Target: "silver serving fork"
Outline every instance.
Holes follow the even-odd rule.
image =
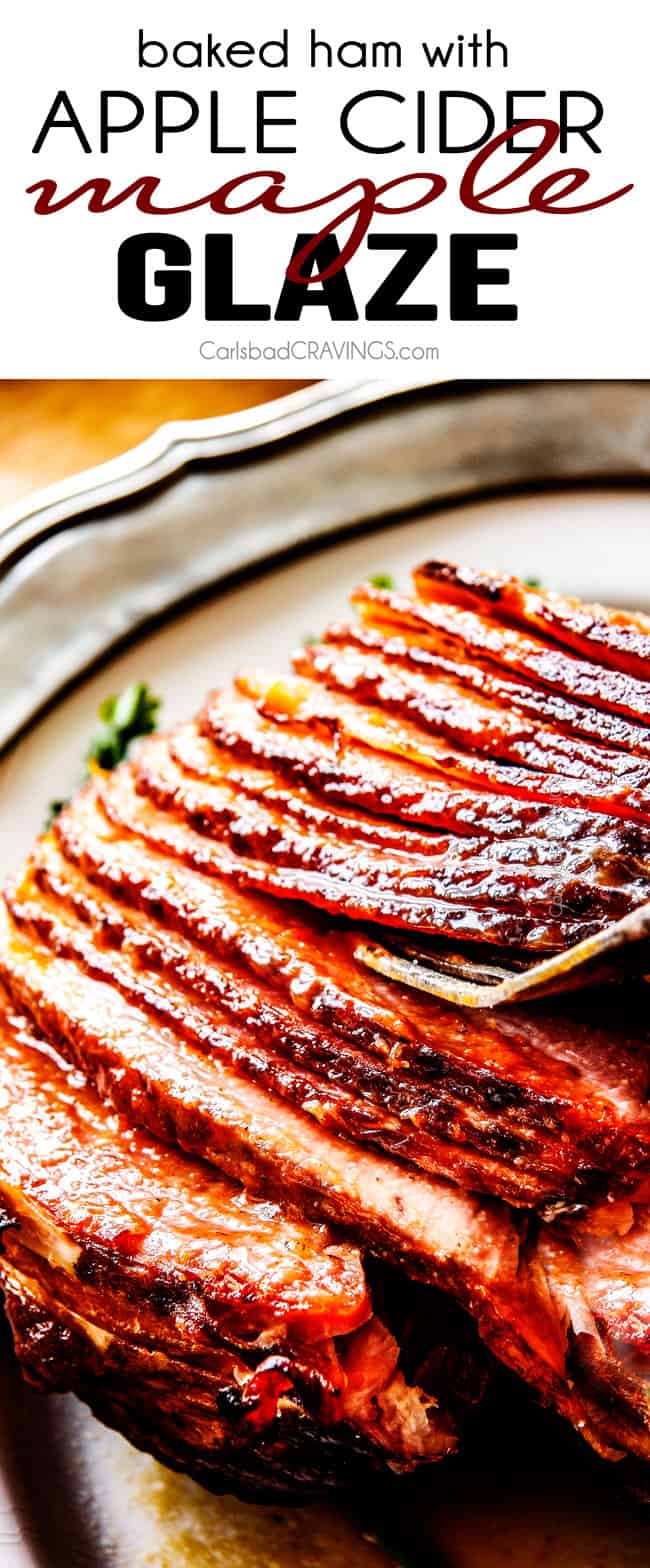
[[[499,964],[475,959],[462,950],[419,950],[411,945],[393,949],[370,940],[357,942],[354,957],[368,968],[388,979],[464,1007],[475,1008],[492,1008],[517,1000],[533,999],[540,995],[623,978],[632,974],[637,978],[650,974],[650,902],[646,902],[595,935],[546,958],[529,962],[519,959],[509,964],[501,954]]]

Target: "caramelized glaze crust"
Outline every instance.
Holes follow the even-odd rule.
[[[578,604],[496,577],[432,563],[416,572],[416,599],[366,586],[353,595],[360,621],[331,626],[320,644],[297,652],[291,677],[249,672],[208,700],[197,720],[151,738],[114,774],[97,774],[41,840],[6,892],[0,927],[0,1091],[5,1109],[0,1191],[5,1217],[0,1272],[19,1354],[29,1376],[45,1387],[72,1387],[133,1440],[212,1485],[265,1496],[332,1484],[372,1464],[408,1468],[452,1450],[463,1411],[482,1384],[480,1338],[609,1457],[650,1458],[647,1262],[650,1228],[650,1048],[640,987],[471,1014],[373,976],[355,956],[360,933],[397,941],[465,941],[518,954],[552,952],[598,931],[647,898],[650,857],[650,640],[645,620]]]

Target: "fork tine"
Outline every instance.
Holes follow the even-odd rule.
[[[596,982],[618,979],[631,968],[637,975],[643,975],[650,966],[645,944],[650,934],[650,903],[645,903],[619,921],[572,947],[518,970],[473,960],[459,954],[417,954],[411,947],[404,953],[397,953],[377,943],[359,942],[355,948],[355,958],[368,968],[394,981],[461,1006],[472,1008],[492,1008],[514,1000],[535,997],[553,991],[563,991]],[[623,947],[636,949],[623,970],[619,964],[603,962],[609,955],[617,953]]]

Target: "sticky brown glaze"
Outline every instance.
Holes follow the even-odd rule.
[[[44,843],[18,887],[7,892],[7,901],[15,922],[32,925],[44,941],[92,943],[95,957],[120,949],[133,966],[151,967],[217,1013],[236,1019],[264,1042],[321,1074],[334,1085],[347,1084],[362,1098],[399,1111],[422,1127],[441,1128],[481,1147],[484,1136],[494,1152],[515,1155],[528,1149],[543,1153],[545,1132],[551,1128],[557,1145],[560,1067],[550,1096],[551,1062],[541,1062],[537,1089],[514,1104],[517,1056],[508,1046],[505,1023],[500,1074],[496,1064],[497,1045],[489,1019],[467,1030],[461,1013],[434,1001],[409,1043],[403,1018],[388,1012],[377,983],[375,1002],[371,977],[366,1002],[359,1007],[353,989],[356,972],[364,977],[345,937],[314,930],[310,949],[308,928],[294,921],[280,930],[257,928],[258,946],[252,953],[246,939],[252,910],[243,902],[237,933],[241,963],[217,958],[194,943],[132,909],[98,891],[50,845]],[[566,1075],[566,1105],[575,1105],[575,1068]],[[643,1077],[642,1062],[635,1058],[628,1086]],[[499,1140],[495,1118],[500,1093],[504,1102],[499,1108]],[[204,902],[210,903],[210,887],[203,889]],[[242,967],[253,957],[252,971]]]
[[[647,681],[630,669],[646,626],[552,602],[563,636],[536,625],[540,607],[496,582],[478,610],[471,576],[434,568],[420,601],[366,590],[359,634],[334,630],[322,647],[297,655],[298,674],[279,680],[252,671],[209,702],[198,723],[149,740],[129,764],[89,784],[37,848],[0,915],[0,978],[8,992],[0,1050],[9,1140],[0,1158],[0,1195],[6,1208],[0,1268],[21,1356],[44,1386],[72,1386],[134,1440],[214,1484],[266,1492],[338,1479],[347,1460],[411,1467],[454,1446],[455,1420],[413,1359],[408,1292],[424,1291],[426,1323],[439,1288],[469,1312],[487,1345],[609,1457],[650,1458],[647,1306],[650,1051],[635,990],[470,1017],[374,977],[354,957],[359,931],[402,928],[540,952],[572,944],[646,896],[648,862]],[[452,1333],[440,1327],[426,1362],[455,1361]]]
[[[546,638],[575,650],[586,659],[632,677],[646,684],[650,682],[650,618],[640,612],[623,611],[597,604],[590,604],[546,590],[531,587],[513,577],[455,566],[444,562],[429,562],[415,571],[414,576],[417,591],[425,598],[430,594],[460,604],[488,606],[491,615],[509,624],[531,628]]]
[[[431,1293],[403,1288],[403,1309],[396,1321],[403,1344],[373,1315],[370,1291],[357,1250],[335,1241],[325,1227],[290,1219],[276,1203],[255,1199],[223,1177],[146,1136],[102,1104],[79,1071],[72,1071],[5,1000],[1,1014],[0,1088],[4,1133],[0,1172],[3,1231],[0,1282],[10,1294],[27,1291],[69,1328],[68,1341],[80,1334],[100,1376],[122,1386],[125,1399],[157,1396],[187,1424],[193,1422],[198,1450],[246,1447],[269,1429],[281,1439],[287,1408],[302,1422],[309,1411],[358,1449],[380,1448],[396,1466],[436,1458],[456,1447],[455,1424],[448,1412],[438,1410],[434,1392],[407,1381],[400,1364],[411,1334],[433,1364],[445,1355],[443,1334],[454,1336],[475,1365],[479,1387],[483,1378],[469,1325]],[[49,1353],[36,1343],[35,1377],[52,1385]],[[73,1357],[55,1386],[84,1389]],[[383,1300],[383,1274],[375,1267],[373,1288]],[[457,1409],[468,1396],[471,1378],[458,1388]],[[450,1398],[455,1351],[449,1346]],[[31,1363],[18,1331],[18,1350]]]
[[[561,1397],[563,1382],[563,1332],[520,1253],[519,1237],[505,1209],[486,1200],[482,1203],[443,1182],[429,1181],[310,1126],[272,1097],[220,1071],[160,1025],[153,1029],[145,1012],[126,1002],[111,984],[94,980],[69,960],[54,957],[33,941],[29,943],[6,923],[0,966],[12,996],[77,1064],[83,1063],[106,1097],[139,1125],[217,1163],[230,1172],[296,1201],[301,1209],[336,1218],[414,1277],[443,1285],[471,1308],[483,1336],[515,1368],[523,1370],[548,1397]]]
[[[447,1183],[430,1179],[335,1135],[264,1090],[186,1044],[170,1028],[155,1022],[106,981],[97,981],[74,962],[52,956],[45,947],[14,930],[7,916],[2,925],[0,973],[14,1000],[115,1105],[156,1136],[174,1140],[189,1153],[201,1155],[235,1177],[295,1204],[299,1210],[356,1230],[380,1254],[406,1263],[407,1269],[433,1283],[454,1281],[466,1298],[484,1290],[486,1279],[498,1276],[509,1281],[516,1266],[517,1234],[504,1209],[484,1204]]]
[[[609,1184],[640,1190],[648,1160],[648,1094],[650,1050],[633,998],[593,1003],[502,1010],[495,1014],[469,1015],[432,998],[426,1000],[372,976],[353,957],[353,938],[309,924],[294,910],[278,911],[271,901],[246,899],[224,884],[190,873],[173,861],[121,839],[86,798],[62,817],[57,831],[67,859],[45,841],[34,860],[32,874],[41,889],[66,905],[100,940],[99,958],[110,967],[112,949],[126,947],[130,966],[161,970],[255,1034],[258,1046],[250,1052],[253,1069],[264,1073],[273,1059],[259,1056],[261,1041],[321,1078],[319,1092],[307,1076],[303,1092],[320,1118],[335,1114],[332,1092],[343,1083],[354,1091],[356,1114],[348,1107],[348,1130],[370,1138],[394,1137],[393,1147],[418,1163],[436,1160],[449,1175],[454,1169],[452,1150],[426,1144],[427,1133],[467,1143],[512,1166],[509,1200],[526,1204],[543,1185],[558,1198],[572,1190],[599,1193],[609,1172]],[[48,939],[52,915],[42,903],[24,913]],[[502,1192],[499,1163],[481,1173],[487,1190]],[[401,1136],[381,1123],[388,1108],[401,1120]],[[148,984],[156,1006],[162,1005],[160,988],[153,977]],[[290,1076],[280,1073],[281,1092],[288,1093]],[[190,941],[173,943],[172,930]],[[211,1038],[206,1024],[197,1036]],[[183,1026],[183,1000],[176,1003]],[[240,1055],[246,1072],[245,1040]]]
[[[650,735],[647,729],[620,716],[569,700],[559,692],[509,674],[449,633],[432,627],[418,632],[382,620],[382,603],[376,601],[377,590],[360,588],[352,595],[361,620],[356,622],[340,621],[328,625],[322,640],[328,644],[352,646],[381,654],[382,659],[398,668],[436,677],[450,678],[461,687],[480,694],[510,712],[518,713],[551,726],[563,734],[582,738],[590,743],[624,751],[633,756],[650,758]]]
[[[610,810],[607,801],[594,797],[591,785],[577,778],[561,778],[496,759],[489,759],[448,744],[412,721],[398,719],[378,706],[321,691],[315,682],[300,678],[273,683],[261,672],[248,672],[237,678],[237,689],[255,701],[261,714],[277,723],[336,736],[340,745],[357,744],[419,766],[448,779],[456,786],[469,785],[473,792],[495,792],[508,797],[507,811],[501,798],[501,812],[513,813],[512,824],[526,820],[517,815],[518,803],[536,802],[541,808],[546,803],[573,808],[583,814],[595,812],[641,820],[645,812],[644,802],[633,795]],[[534,820],[552,823],[554,814],[550,812]]]
[[[111,923],[108,951],[102,939],[103,922],[95,924],[96,938],[90,938],[86,923],[101,906],[77,888],[71,893],[77,920],[57,900],[32,897],[25,882],[17,893],[9,893],[7,903],[16,925],[30,929],[56,953],[77,957],[97,978],[110,977],[122,991],[176,1024],[180,1033],[205,1050],[237,1063],[238,1071],[270,1086],[320,1121],[397,1152],[425,1169],[452,1171],[453,1152],[436,1142],[436,1134],[462,1141],[496,1156],[509,1155],[521,1181],[526,1153],[560,1172],[557,1140],[544,1140],[534,1128],[528,1129],[506,1114],[499,1128],[492,1113],[470,1103],[447,1083],[443,1095],[422,1076],[399,1071],[397,1066],[355,1050],[333,1033],[306,1021],[271,988],[205,956],[193,944],[160,931],[143,917],[133,913],[128,921],[103,898],[103,920]],[[488,1163],[482,1171],[487,1183],[491,1173]],[[516,1180],[510,1179],[514,1198],[517,1194]]]
[[[3,1217],[0,1283],[9,1293],[28,1291],[76,1335],[80,1334],[101,1376],[119,1384],[132,1378],[140,1400],[156,1385],[167,1409],[195,1423],[197,1448],[244,1447],[270,1426],[281,1439],[288,1401],[302,1421],[307,1410],[362,1448],[379,1447],[397,1465],[436,1458],[456,1447],[455,1425],[449,1414],[438,1410],[433,1392],[408,1383],[401,1368],[402,1349],[388,1328],[373,1315],[370,1289],[357,1250],[334,1239],[325,1226],[289,1217],[277,1203],[254,1198],[223,1176],[148,1137],[101,1102],[82,1074],[62,1061],[4,995],[0,1009],[0,1091],[3,1113],[0,1189]],[[400,1326],[424,1347],[426,1360],[445,1355],[439,1332],[455,1333],[470,1359],[478,1361],[469,1326],[427,1291],[418,1297],[407,1285]],[[55,1386],[84,1389],[71,1358]],[[53,1383],[42,1343],[33,1369],[38,1380]],[[381,1271],[375,1270],[375,1289],[383,1287]]]
[[[487,791],[454,784],[418,764],[372,750],[345,732],[332,718],[318,730],[308,730],[296,713],[290,726],[279,712],[265,708],[264,697],[268,683],[248,677],[237,692],[213,692],[198,720],[203,734],[238,765],[241,759],[269,768],[290,786],[309,787],[311,794],[330,803],[357,804],[381,820],[387,817],[457,835],[486,835],[497,844],[529,835],[533,843],[542,842],[550,853],[553,849],[616,834],[615,845],[634,860],[647,857],[648,843],[647,829],[584,811],[509,798],[505,810],[503,799]],[[172,751],[176,750],[176,737],[172,737]]]
[[[413,831],[369,810],[345,810],[330,800],[331,784],[323,783],[321,795],[286,777],[287,767],[278,762],[274,770],[241,760],[200,733],[196,725],[184,725],[167,737],[168,754],[187,780],[222,784],[226,779],[232,790],[277,808],[282,814],[330,833],[351,844],[369,842],[378,847],[435,858],[444,844],[458,866],[475,863],[476,855],[488,856],[491,867],[538,869],[563,878],[575,895],[587,889],[597,898],[625,888],[634,901],[645,893],[650,858],[650,830],[589,814],[549,811],[524,829],[516,836],[516,819],[509,834],[499,834],[487,818],[475,834],[468,833],[464,810],[458,813],[458,820],[447,824],[448,832]],[[146,753],[141,752],[135,764],[136,779],[149,770]],[[211,819],[201,817],[200,805],[193,826]],[[332,767],[338,765],[332,749]],[[152,783],[142,786],[146,794]]]
[[[99,801],[110,821],[124,833],[134,833],[160,852],[178,858],[190,869],[231,881],[240,890],[266,892],[282,899],[300,899],[318,909],[359,921],[373,921],[400,929],[467,939],[500,941],[506,946],[556,949],[596,933],[600,922],[593,916],[581,919],[549,912],[546,904],[528,914],[504,897],[504,907],[493,906],[488,897],[469,902],[470,887],[466,893],[449,871],[435,878],[421,865],[414,871],[410,862],[397,863],[363,850],[357,857],[338,844],[290,830],[270,837],[275,849],[267,861],[243,852],[255,844],[255,824],[242,813],[234,825],[230,844],[196,831],[173,812],[162,811],[139,793],[133,773],[125,768],[99,784]],[[484,881],[491,873],[488,865],[478,874]],[[443,898],[448,886],[452,897]]]
[[[475,608],[469,607],[416,574],[416,599],[382,590],[363,589],[364,598],[373,602],[373,623],[429,635],[441,633],[454,640],[462,657],[477,654],[502,671],[522,676],[529,682],[562,695],[570,701],[587,705],[647,727],[650,696],[650,682],[600,666],[528,631],[501,622],[490,613],[481,613]]]
[[[232,1066],[238,1073],[281,1097],[333,1132],[375,1146],[434,1174],[444,1174],[462,1185],[491,1192],[515,1202],[536,1203],[569,1187],[572,1196],[602,1185],[597,1172],[582,1168],[572,1182],[553,1155],[552,1144],[547,1146],[546,1170],[543,1154],[531,1165],[524,1136],[502,1134],[483,1116],[475,1116],[450,1095],[443,1104],[435,1094],[423,1100],[412,1084],[388,1081],[384,1099],[379,1093],[360,1095],[345,1072],[347,1052],[330,1050],[320,1064],[310,1053],[308,1041],[296,1034],[277,1041],[286,1048],[284,1055],[265,1044],[259,1033],[236,1022],[214,1003],[201,1005],[190,999],[186,964],[179,954],[176,965],[167,958],[174,979],[163,978],[160,967],[149,967],[145,943],[125,941],[120,954],[100,952],[79,926],[59,918],[49,908],[12,898],[8,904],[18,927],[35,931],[57,955],[76,959],[94,978],[110,980],[123,994],[215,1060]]]
[[[297,867],[351,884],[358,899],[372,899],[367,917],[382,918],[375,899],[393,897],[405,904],[405,923],[423,899],[433,907],[444,899],[480,907],[506,905],[509,910],[529,911],[537,922],[544,908],[551,914],[559,902],[567,912],[607,920],[618,918],[643,897],[644,881],[640,867],[637,875],[619,858],[612,865],[596,843],[592,858],[581,846],[577,852],[549,853],[536,860],[534,843],[510,840],[500,852],[485,840],[409,834],[409,845],[398,848],[368,844],[367,837],[339,836],[334,823],[328,829],[313,822],[307,824],[289,808],[271,805],[261,797],[245,800],[229,780],[201,783],[187,776],[171,754],[167,741],[159,737],[143,746],[132,769],[136,792],[211,840],[224,842],[234,851],[277,866]]]
[[[350,844],[371,842],[375,846],[423,856],[434,864],[440,853],[452,859],[459,869],[475,865],[477,857],[488,857],[491,867],[518,867],[562,874],[576,885],[581,879],[598,898],[625,888],[629,899],[640,897],[650,863],[650,831],[623,827],[615,820],[591,819],[592,832],[576,833],[576,842],[528,832],[517,837],[493,837],[486,826],[481,834],[415,832],[364,811],[342,811],[303,787],[287,783],[282,774],[238,762],[197,732],[196,728],[186,726],[166,741],[165,769],[171,761],[179,767],[185,780],[222,784],[226,779],[231,789],[275,807],[281,814],[333,834]],[[146,750],[142,749],[134,765],[137,780],[147,772],[152,782],[142,786],[144,794],[155,787]],[[200,805],[193,825],[201,825]]]
[[[197,722],[179,726],[167,736],[165,743],[169,756],[186,779],[221,785],[227,783],[231,791],[256,801],[262,801],[310,827],[336,833],[339,841],[361,842],[402,853],[428,854],[436,849],[436,841],[430,833],[415,830],[360,809],[343,809],[328,800],[327,794],[320,795],[294,782],[289,783],[280,772],[241,760],[225,749],[217,746],[201,732]],[[135,760],[136,777],[149,772],[147,751],[140,750]],[[470,853],[475,841],[470,840]]]
[[[167,1291],[180,1329],[209,1345],[215,1332],[240,1339],[268,1333],[279,1345],[288,1338],[321,1339],[352,1330],[369,1316],[370,1303],[359,1255],[350,1247],[334,1245],[327,1231],[286,1217],[279,1206],[254,1199],[222,1177],[145,1136],[120,1116],[109,1114],[81,1077],[53,1055],[6,1006],[1,1015],[0,1090],[2,1098],[3,1137],[0,1155],[0,1200],[10,1217],[17,1219],[21,1241],[55,1261],[75,1257],[74,1270],[82,1276],[109,1252],[133,1302],[141,1295],[145,1308]]]
[[[466,1198],[448,1207],[449,1191],[429,1187],[430,1196],[425,1223],[428,1257],[424,1270],[420,1258],[415,1271],[444,1278],[448,1288],[457,1289],[475,1312],[482,1334],[496,1353],[533,1382],[545,1398],[551,1399],[603,1449],[605,1439],[596,1419],[588,1421],[582,1391],[566,1376],[566,1349],[561,1316],[550,1311],[534,1251],[517,1249],[513,1258],[497,1241],[499,1220],[496,1209],[476,1206],[470,1212]],[[65,1033],[65,1043],[74,1042],[75,1057],[92,1053],[93,1030],[103,1062],[102,1091],[113,1095],[116,1086],[124,1104],[124,1083],[133,1067],[134,1051],[141,1055],[148,1035],[145,1016],[116,1004],[111,988],[72,974],[73,965],[51,957],[46,964],[33,943],[26,959],[22,943],[13,937],[5,974],[43,1022],[47,1017],[49,1037]],[[24,1247],[32,1239],[28,1230],[19,1235],[16,1254],[10,1229],[4,1242],[9,1265],[43,1286],[44,1269],[25,1262]],[[401,1209],[407,1196],[409,1226],[402,1226],[401,1267],[415,1261],[404,1248],[405,1231],[412,1230],[405,1247],[413,1247],[413,1227],[417,1212],[413,1202],[413,1185],[401,1187]],[[168,1136],[175,1127],[173,1095],[168,1084],[158,1079],[159,1105],[165,1104],[164,1130]],[[146,1387],[127,1394],[122,1383],[116,1390],[125,1413],[140,1399],[143,1412],[152,1399]],[[284,1116],[274,1109],[275,1165],[282,1167]],[[473,1283],[464,1266],[463,1278],[449,1252],[462,1240],[473,1269]],[[128,1103],[131,1115],[147,1119],[146,1082],[142,1073],[139,1094]],[[291,1362],[291,1399],[306,1380],[304,1357]],[[381,1206],[384,1213],[391,1208],[391,1167],[381,1177]],[[349,1192],[355,1165],[368,1175],[367,1160],[357,1152],[347,1167],[344,1180]],[[393,1430],[394,1408],[393,1401],[385,1435],[388,1451],[395,1453]],[[270,1420],[274,1419],[272,1399],[274,1382],[263,1393]],[[348,1415],[360,1422],[357,1407],[358,1378],[354,1373],[354,1404]],[[150,1056],[147,1074],[148,1092],[151,1096],[156,1067]],[[103,1312],[107,1311],[105,1258],[104,1271],[98,1270],[102,1286]],[[195,1082],[203,1108],[208,1106],[205,1083]],[[185,1055],[182,1043],[176,1042],[176,1069],[182,1066]],[[118,1043],[122,1042],[121,1069],[112,1076]],[[156,1049],[164,1045],[164,1030],[156,1030]],[[279,1364],[283,1380],[289,1376],[285,1356]],[[115,1282],[115,1261],[111,1250],[109,1278]],[[313,1371],[314,1381],[323,1379],[321,1362]],[[87,1306],[88,1296],[76,1301],[77,1312]],[[102,1034],[96,1036],[96,1019],[102,1019]],[[97,1346],[97,1323],[90,1340]],[[332,1366],[325,1369],[331,1389]],[[284,1396],[287,1382],[281,1381],[278,1389]],[[122,1023],[116,1040],[115,1026],[118,1019]],[[54,1255],[55,1274],[61,1257]],[[223,1362],[215,1370],[223,1378]],[[124,1052],[124,1042],[130,1042],[130,1051]],[[209,1109],[223,1112],[223,1104]],[[241,1167],[241,1157],[231,1153]],[[376,1418],[376,1402],[373,1394],[372,1403]],[[359,1213],[353,1223],[359,1229]]]
[[[456,680],[397,670],[379,655],[359,649],[324,644],[299,650],[292,659],[296,673],[322,682],[328,687],[412,720],[431,733],[441,735],[463,749],[560,778],[577,778],[594,790],[590,807],[605,798],[611,801],[611,810],[630,801],[647,814],[650,795],[648,788],[648,760],[569,735],[541,721],[539,714],[535,721],[465,688]]]
[[[382,703],[356,701],[339,691],[334,694],[320,688],[315,681],[296,677],[294,684],[268,681],[258,672],[243,675],[238,683],[244,691],[261,699],[264,713],[274,713],[291,703],[295,720],[310,727],[338,724],[339,732],[365,745],[425,766],[456,781],[522,800],[528,799],[584,809],[647,824],[648,818],[648,796],[645,787],[618,787],[612,792],[585,778],[522,766],[513,761],[485,756],[448,741],[411,720],[392,715]]]

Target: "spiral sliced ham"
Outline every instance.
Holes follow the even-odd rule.
[[[360,623],[337,622],[317,645],[297,651],[290,677],[251,670],[209,698],[196,720],[150,738],[115,773],[94,775],[7,887],[0,927],[0,1083],[3,1107],[1,1279],[16,1345],[28,1376],[44,1388],[72,1388],[131,1439],[210,1485],[262,1496],[303,1494],[382,1464],[403,1470],[450,1453],[484,1376],[485,1346],[567,1417],[604,1456],[635,1466],[635,1485],[650,1455],[650,1109],[650,1046],[641,984],[473,1014],[378,978],[357,957],[358,936],[475,944],[514,955],[550,952],[599,931],[650,896],[650,632],[644,618],[583,606],[501,578],[432,563],[416,572],[416,598],[365,586],[354,594]]]

